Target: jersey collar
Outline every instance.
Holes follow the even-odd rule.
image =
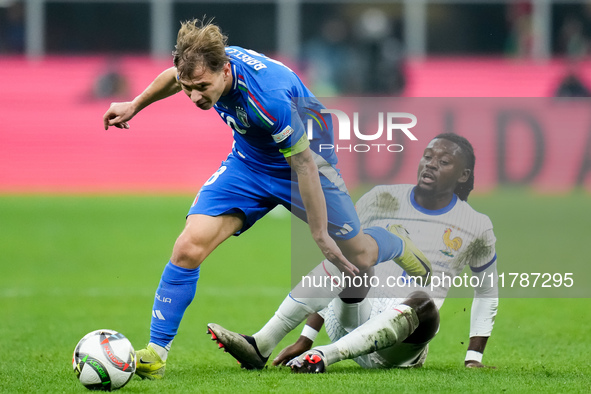
[[[232,74],[232,79],[233,79],[231,88],[229,92],[225,95],[220,97],[218,101],[216,102],[215,107],[218,108],[218,103],[223,105],[221,106],[228,105],[227,103],[231,102],[233,95],[236,94],[238,82],[238,77],[237,79],[238,73],[237,66],[232,61],[232,59],[230,59],[231,70]]]
[[[454,208],[457,202],[458,198],[454,192],[452,199],[448,205],[440,209],[436,210],[430,210],[423,207],[418,204],[415,199],[415,190],[416,186],[411,190],[410,199],[411,205],[417,210],[422,213],[433,216],[445,214]]]

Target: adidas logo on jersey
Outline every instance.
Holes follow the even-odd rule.
[[[353,229],[350,225],[346,224],[335,234],[342,236],[347,234],[353,230]]]

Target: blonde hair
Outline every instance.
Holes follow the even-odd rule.
[[[177,36],[177,40],[173,56],[174,64],[178,71],[180,77],[191,76],[196,69],[204,67],[213,72],[220,72],[229,59],[225,52],[227,37],[223,34],[218,26],[212,23],[212,19],[205,23],[205,18],[202,20],[195,19],[183,22]]]

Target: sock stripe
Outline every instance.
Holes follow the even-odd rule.
[[[411,317],[407,315],[404,314],[403,311],[397,308],[393,308],[393,310],[397,311],[404,316],[407,322],[409,327],[409,331],[412,333],[416,327],[415,327]],[[412,308],[408,306],[405,305],[403,305],[407,307],[403,309],[406,311],[408,311],[408,310],[412,311]]]
[[[293,297],[291,291],[288,296],[294,301],[300,304],[305,305],[307,305],[304,302],[297,300]]]
[[[176,266],[169,262],[165,267],[162,274],[160,282],[155,294],[150,327],[150,342],[159,346],[165,349],[169,345],[176,335],[183,316],[186,309],[192,301],[196,290],[196,286],[199,276],[200,268],[192,269],[188,269]]]

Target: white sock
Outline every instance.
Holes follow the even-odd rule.
[[[335,300],[334,304],[334,313],[340,324],[347,332],[351,332],[364,323],[369,320],[371,309],[370,300],[367,297],[360,302],[356,303],[346,303],[339,299]]]
[[[394,308],[387,310],[371,319],[334,343],[330,345],[315,347],[314,349],[321,351],[326,357],[328,365],[347,359],[352,359],[362,355],[367,354],[398,344],[405,340],[417,327],[419,323],[418,317],[413,309],[407,305],[401,304]]]
[[[263,357],[268,357],[277,345],[288,333],[294,329],[307,318],[310,314],[320,311],[329,304],[331,300],[340,294],[343,288],[330,281],[334,277],[338,277],[341,273],[335,265],[325,260],[306,276],[312,279],[308,281],[305,279],[300,282],[284,300],[274,315],[265,325],[261,330],[253,335],[260,353]],[[310,285],[314,283],[328,283],[328,286],[315,287]]]
[[[161,346],[151,342],[148,344],[153,348],[162,360],[162,361],[166,361],[168,354],[169,350]]]
[[[289,332],[295,328],[310,314],[315,311],[306,306],[308,305],[300,303],[292,298],[290,293],[284,300],[272,318],[264,325],[262,329],[253,335],[260,353],[264,357],[268,357],[277,345]]]

